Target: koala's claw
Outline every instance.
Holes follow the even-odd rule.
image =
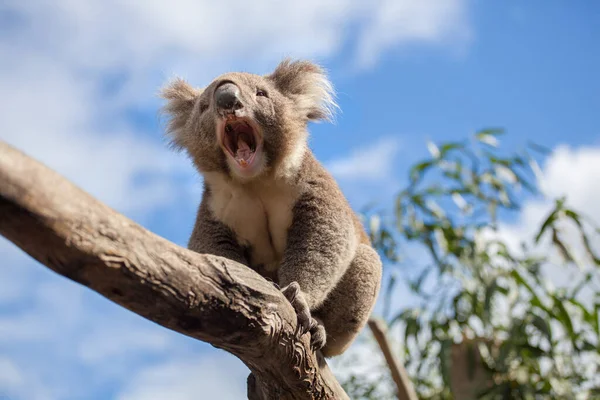
[[[311,330],[312,323],[312,319],[308,305],[303,295],[297,282],[292,282],[281,290],[284,295],[291,304],[296,312],[298,321],[297,329],[300,336]]]
[[[298,320],[298,330],[297,332],[300,336],[308,332],[311,332],[311,345],[314,350],[319,350],[326,344],[326,334],[324,326],[311,316],[310,310],[298,283],[293,281],[292,283],[280,290],[292,305],[296,312]]]
[[[318,350],[324,347],[326,343],[326,332],[324,326],[314,319],[311,319],[314,323],[310,330],[311,336],[311,345],[314,350]]]

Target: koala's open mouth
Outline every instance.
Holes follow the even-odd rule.
[[[260,147],[260,138],[252,125],[245,119],[238,118],[225,121],[223,126],[222,139],[222,145],[241,168],[246,168],[251,166]]]

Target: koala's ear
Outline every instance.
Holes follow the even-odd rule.
[[[294,61],[286,59],[280,63],[272,74],[266,76],[266,78],[272,81],[281,93],[295,101],[297,108],[306,116],[307,120],[317,121],[320,120],[333,120],[335,111],[338,107],[334,99],[335,94],[333,87],[326,74],[323,68],[318,65],[311,62],[302,60]]]
[[[194,106],[198,97],[202,94],[202,90],[193,87],[184,80],[180,78],[175,78],[164,86],[159,93],[160,97],[168,101],[161,109],[161,113],[168,115],[168,124],[166,129],[167,133],[172,138],[174,146],[181,147],[183,143],[184,129],[188,121],[194,110]]]

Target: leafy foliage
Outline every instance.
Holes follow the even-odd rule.
[[[598,243],[599,231],[589,219],[569,207],[566,198],[555,199],[547,216],[529,240],[518,243],[499,228],[498,217],[511,218],[527,196],[539,198],[539,168],[534,156],[540,148],[532,145],[521,152],[505,156],[499,149],[499,138],[505,133],[498,129],[487,129],[476,133],[471,140],[428,145],[431,157],[415,164],[409,171],[409,185],[397,195],[394,215],[386,219],[379,212],[367,215],[369,232],[374,243],[391,267],[403,265],[401,254],[416,252],[425,254],[426,263],[408,281],[411,290],[418,300],[416,306],[391,314],[391,301],[397,281],[392,277],[384,286],[385,306],[384,315],[391,328],[399,326],[403,331],[404,352],[402,356],[420,398],[428,399],[466,398],[459,387],[473,377],[477,393],[473,398],[500,399],[564,398],[569,399],[600,397],[600,337],[599,322],[600,300],[600,259],[594,248]],[[578,276],[569,286],[554,288],[547,276],[547,266],[559,267]]]
[[[346,380],[342,382],[342,386],[352,399],[363,400],[375,399],[380,400],[393,400],[394,397],[382,391],[377,383],[361,375],[353,374]]]

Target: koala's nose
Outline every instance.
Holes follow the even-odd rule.
[[[234,84],[229,82],[221,85],[216,89],[215,93],[215,97],[217,108],[224,110],[237,110],[243,107],[239,97],[240,93],[239,88]]]

